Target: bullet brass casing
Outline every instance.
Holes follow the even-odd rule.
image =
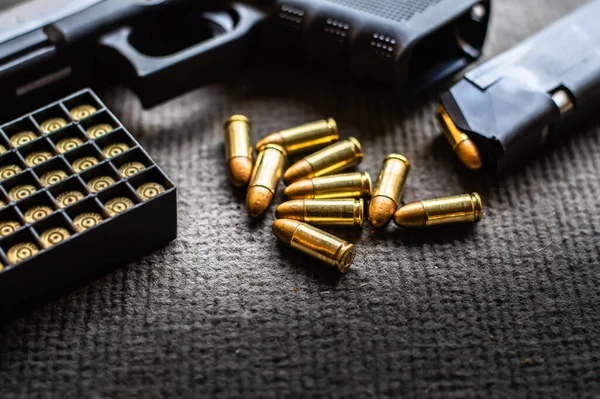
[[[410,167],[408,159],[402,155],[396,154],[390,154],[384,161],[375,187],[369,207],[369,219],[374,227],[379,228],[387,224],[394,214],[400,202],[404,186]]]
[[[364,203],[363,199],[305,199],[301,200],[294,200],[282,203],[277,209],[277,218],[293,219],[316,225],[345,226],[362,226],[364,218]]]
[[[286,151],[290,155],[306,152],[314,151],[322,147],[339,139],[339,134],[335,120],[331,118],[325,120],[321,120],[305,124],[278,132],[265,137],[257,146],[257,148],[267,143],[271,140],[278,141],[273,144],[280,144]]]
[[[67,125],[67,121],[65,119],[61,118],[50,118],[42,123],[40,126],[41,129],[44,134],[48,134],[63,128],[63,127]]]
[[[28,242],[20,243],[13,246],[8,250],[7,255],[8,259],[12,264],[16,264],[29,258],[33,256],[39,252],[39,248],[34,243]]]
[[[481,199],[478,193],[471,193],[462,195],[449,197],[426,200],[416,203],[406,205],[398,210],[395,215],[395,220],[397,224],[403,227],[426,227],[445,224],[462,223],[474,223],[480,221],[483,215],[483,211]]]
[[[85,198],[84,194],[78,191],[69,191],[61,194],[56,197],[57,204],[58,204],[60,208],[64,208],[73,204]]]
[[[30,131],[23,131],[15,134],[11,137],[10,138],[11,144],[15,147],[19,147],[28,143],[34,140],[38,137],[34,132]]]
[[[49,248],[69,238],[71,235],[67,229],[60,227],[56,227],[45,231],[41,234],[40,238],[44,248]]]
[[[273,230],[277,237],[292,247],[329,265],[337,268],[340,272],[345,273],[351,266],[356,253],[355,246],[331,234],[305,223],[283,219],[278,219],[273,225]]]
[[[323,199],[346,198],[360,198],[364,196],[370,197],[372,189],[372,183],[371,178],[368,172],[357,172],[353,173],[346,173],[301,180],[291,184],[286,188],[285,193],[290,199]]]
[[[380,196],[384,196],[391,199],[397,206],[400,202],[403,190],[410,168],[410,164],[407,158],[398,154],[390,154],[384,161],[374,190],[372,196],[374,198]]]
[[[464,165],[469,168],[475,170],[482,168],[482,161],[477,147],[471,140],[468,135],[459,130],[455,123],[448,114],[446,110],[443,106],[439,106],[436,112],[436,117],[442,129],[444,135],[452,147],[457,156]]]
[[[100,137],[101,137],[114,130],[114,129],[110,124],[102,123],[104,124],[100,124],[92,126],[85,131],[89,138],[96,139]]]
[[[250,187],[257,186],[261,186],[266,188],[274,194],[284,168],[287,157],[286,151],[280,146],[272,144],[269,144],[261,148],[250,181]]]
[[[73,119],[78,121],[82,119],[86,118],[92,115],[97,112],[97,109],[93,106],[88,104],[85,104],[77,106],[70,110],[70,113]]]
[[[244,115],[233,115],[225,124],[225,156],[228,167],[230,179],[235,186],[242,186],[248,183],[252,169],[253,156],[252,147],[250,136],[250,122]],[[237,158],[243,158],[240,160],[234,161]]]
[[[9,235],[13,233],[21,227],[21,223],[14,221],[3,221],[1,222],[0,223],[0,237],[4,237]]]
[[[350,137],[349,139],[338,142],[307,156],[290,167],[286,172],[284,178],[288,184],[303,178],[310,178],[328,175],[336,173],[353,166],[361,162],[363,158],[363,154],[361,146],[357,139]],[[304,166],[308,166],[308,171]]]
[[[35,206],[28,209],[24,214],[25,221],[28,223],[33,223],[46,217],[53,213],[53,209],[47,206]]]

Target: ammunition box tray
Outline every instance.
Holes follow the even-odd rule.
[[[177,237],[177,197],[175,185],[132,136],[91,90],[85,89],[0,127],[0,218],[0,319],[12,317],[42,302],[60,295],[92,279],[165,245]]]

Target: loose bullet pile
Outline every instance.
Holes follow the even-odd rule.
[[[336,122],[332,119],[318,121],[270,134],[258,142],[256,149],[258,155],[254,163],[250,135],[250,122],[244,115],[234,115],[225,123],[225,151],[229,174],[233,185],[240,188],[248,183],[246,203],[250,216],[261,216],[271,206],[281,177],[287,186],[283,193],[289,200],[276,207],[276,220],[273,225],[273,232],[280,240],[294,248],[344,272],[352,265],[356,251],[354,245],[312,225],[362,227],[364,219],[365,200],[370,199],[368,219],[375,228],[383,228],[391,219],[402,228],[416,228],[455,223],[473,223],[481,220],[483,213],[481,199],[477,193],[422,201],[401,206],[402,193],[411,167],[408,158],[399,154],[390,154],[384,160],[374,190],[369,172],[340,173],[360,163],[363,158],[363,150],[358,140],[353,137],[339,141],[339,134]],[[467,137],[456,137],[451,132],[446,134],[465,161],[476,165]],[[313,151],[317,151],[304,157],[284,170],[289,156]]]

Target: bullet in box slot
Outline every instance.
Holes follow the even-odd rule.
[[[35,194],[18,203],[17,207],[24,219],[26,223],[33,223],[39,220],[41,220],[51,215],[56,211],[57,207],[53,200],[46,191],[42,191]]]
[[[117,183],[121,179],[118,173],[110,163],[106,162],[81,173],[81,177],[87,186],[90,192],[97,193]]]
[[[71,123],[72,119],[66,110],[60,104],[56,104],[45,108],[34,114],[33,118],[42,134],[47,135],[59,131]]]
[[[42,188],[41,185],[32,171],[29,170],[2,182],[2,186],[8,194],[11,201],[13,202],[17,202],[29,197]]]
[[[25,171],[28,167],[20,155],[14,152],[9,152],[0,157],[0,182],[7,180]]]
[[[105,158],[97,148],[90,142],[89,142],[82,146],[81,146],[66,154],[64,156],[67,161],[71,166],[75,173],[80,173],[102,162]]]
[[[111,216],[116,216],[134,207],[141,202],[135,191],[127,184],[122,182],[114,186],[113,186],[102,192],[97,197]]]
[[[55,201],[57,207],[61,208],[65,208],[81,201],[89,196],[90,192],[79,176],[71,176],[71,177],[50,188],[49,191]]]
[[[101,205],[96,198],[91,197],[72,205],[66,209],[66,211],[76,231],[81,233],[99,225],[104,221],[110,218],[110,216],[106,210]]]
[[[70,220],[62,213],[57,213],[45,219],[35,223],[33,227],[34,230],[40,239],[42,246],[47,249],[61,244],[77,234],[76,228],[72,225]]]
[[[81,126],[86,133],[87,136],[91,139],[96,139],[101,137],[117,129],[122,127],[112,115],[107,110],[102,110],[87,118],[81,121],[80,122]]]
[[[106,158],[113,158],[129,151],[137,146],[137,142],[123,129],[117,129],[110,133],[97,139],[96,140],[96,144]]]
[[[62,101],[63,106],[68,110],[73,120],[77,120],[80,121],[93,115],[104,108],[97,98],[88,91],[85,91]]]
[[[3,136],[4,141],[8,144],[9,143],[12,148],[17,148],[34,140],[42,136],[42,134],[38,127],[29,116],[8,123],[2,126]]]
[[[0,238],[7,237],[13,234],[23,228],[27,224],[22,215],[14,206],[13,206],[0,210]]]
[[[60,153],[65,153],[73,150],[85,144],[89,140],[87,136],[80,125],[71,125],[49,136],[52,142],[56,149]]]
[[[158,167],[154,166],[147,169],[132,177],[129,182],[143,202],[144,201],[148,201],[162,195],[174,187],[174,186],[166,176],[162,173]]]
[[[153,166],[153,162],[139,146],[123,154],[111,159],[111,162],[124,178],[130,178],[144,170]]]
[[[17,151],[25,161],[26,165],[29,167],[34,167],[48,161],[58,155],[57,151],[53,147],[50,142],[44,138],[42,139],[36,140],[23,146],[18,148]]]
[[[60,157],[57,157],[49,161],[34,168],[34,172],[41,183],[43,187],[50,187],[68,178],[73,172],[70,165],[65,160]]]
[[[2,239],[1,244],[2,249],[6,254],[8,263],[12,265],[18,265],[34,257],[43,249],[41,243],[34,233],[28,228],[26,228]]]

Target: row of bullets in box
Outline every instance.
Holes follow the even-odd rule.
[[[34,242],[22,242],[11,246],[7,252],[7,258],[11,264],[17,264],[39,253],[39,248]],[[62,242],[71,236],[70,232],[64,227],[54,227],[41,232],[40,237],[43,248],[47,249]],[[76,231],[80,233],[95,226],[104,220],[103,216],[96,212],[85,212],[73,217],[73,225]],[[107,201],[104,205],[110,217],[114,217],[134,207],[134,203],[129,197],[116,197]],[[30,224],[48,217],[55,211],[45,204],[32,207],[25,211],[24,216],[25,222]],[[143,201],[147,201],[159,195],[165,191],[162,185],[151,182],[142,185],[135,190]],[[69,191],[58,196],[56,200],[59,207],[64,208],[83,199],[84,195],[78,191]],[[5,220],[0,222],[0,237],[5,237],[11,235],[23,226],[16,220]],[[4,266],[0,261],[0,271],[4,270]]]
[[[254,163],[249,121],[244,115],[234,115],[225,123],[225,140],[226,158],[232,183],[239,187],[248,185],[246,204],[250,215],[256,217],[264,213],[272,203],[278,183],[282,176],[287,186],[284,193],[290,200],[279,205],[276,210],[277,219],[273,225],[274,234],[285,243],[344,272],[351,266],[355,255],[354,245],[313,226],[362,226],[364,219],[364,198],[370,198],[368,218],[374,227],[381,228],[393,219],[398,226],[405,228],[415,228],[454,223],[472,223],[480,221],[483,215],[481,197],[476,193],[420,201],[399,207],[404,185],[410,169],[410,163],[404,155],[391,154],[385,158],[374,189],[368,172],[339,173],[362,162],[363,154],[360,143],[353,137],[340,141],[336,122],[332,119],[318,121],[268,135],[257,143],[256,148],[258,155]],[[316,151],[296,162],[284,171],[288,155]]]

